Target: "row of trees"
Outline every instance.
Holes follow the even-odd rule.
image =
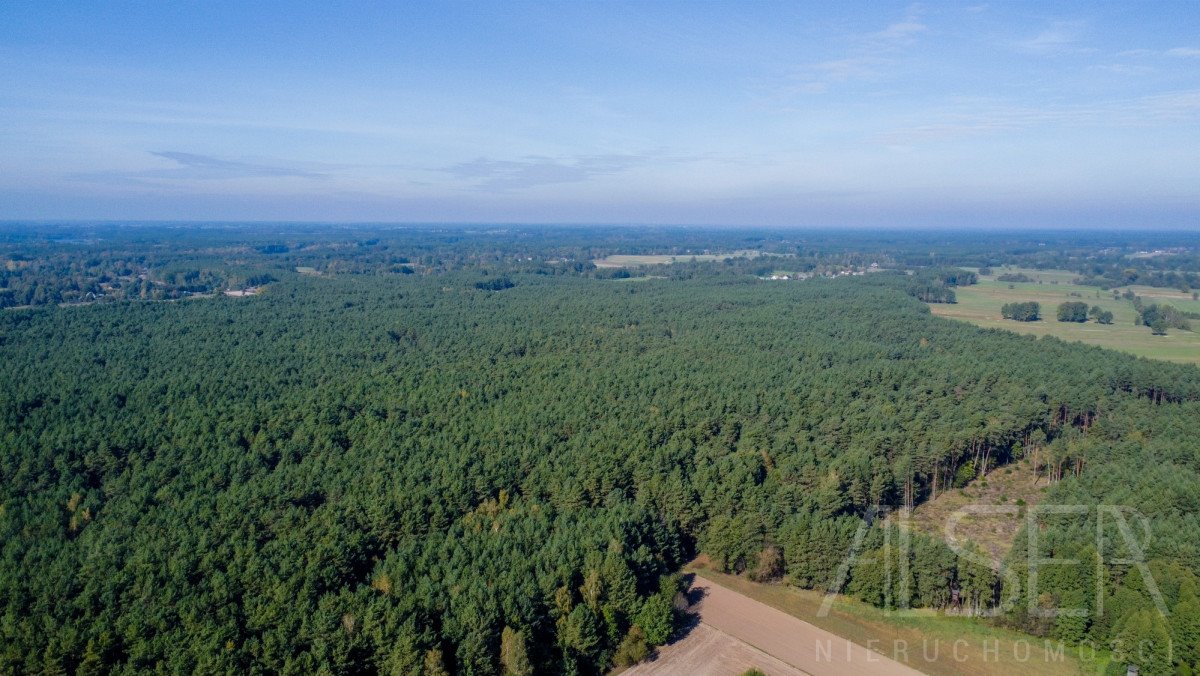
[[[1168,329],[1173,328],[1183,330],[1191,330],[1190,320],[1181,312],[1172,306],[1155,304],[1143,305],[1139,302],[1134,302],[1138,313],[1137,324],[1150,327],[1154,335],[1165,335]]]
[[[1031,301],[1029,302],[1017,302],[1004,304],[1001,309],[1001,314],[1004,319],[1010,319],[1016,321],[1030,322],[1040,320],[1041,307],[1040,303]]]
[[[1060,304],[1057,310],[1057,319],[1061,322],[1070,322],[1083,323],[1089,320],[1105,325],[1112,324],[1114,318],[1113,313],[1097,305],[1090,306],[1085,302],[1072,301]]]

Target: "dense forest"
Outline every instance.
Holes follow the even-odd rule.
[[[1139,359],[1097,348],[982,329],[932,316],[921,300],[946,301],[975,275],[936,265],[906,274],[877,274],[783,284],[758,279],[755,259],[660,266],[661,278],[602,279],[585,263],[595,254],[584,233],[566,231],[544,240],[404,233],[411,245],[367,243],[349,254],[329,241],[295,258],[293,237],[268,236],[239,245],[248,274],[270,274],[273,282],[259,296],[173,303],[132,301],[3,311],[0,325],[0,673],[210,672],[355,673],[596,673],[640,659],[671,634],[680,564],[703,551],[723,570],[824,590],[875,506],[911,507],[1013,460],[1029,457],[1050,484],[1045,501],[1088,509],[1045,517],[1038,555],[1095,562],[1090,578],[1067,566],[1046,567],[1036,593],[1026,585],[1028,556],[1016,550],[1000,571],[915,533],[911,550],[897,550],[887,524],[874,523],[841,591],[883,607],[951,607],[1041,636],[1106,646],[1147,675],[1192,670],[1200,654],[1200,369]],[[1149,534],[1134,553],[1097,506],[1130,506],[1149,518]],[[910,596],[897,596],[887,574],[898,555],[907,557]],[[847,266],[883,259],[867,252],[835,254]],[[1083,607],[1089,614],[1052,616],[1034,611]],[[272,268],[259,257],[294,256]]]

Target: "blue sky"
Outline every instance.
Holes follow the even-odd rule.
[[[0,218],[652,223],[809,226],[1010,226],[1200,227],[1200,2],[894,4],[890,3],[642,2],[475,3],[55,2],[0,2]]]

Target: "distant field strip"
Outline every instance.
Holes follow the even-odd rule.
[[[604,258],[594,260],[593,264],[600,268],[636,267],[638,266],[668,264],[680,262],[703,262],[720,261],[729,258],[756,258],[764,254],[756,250],[739,250],[734,252],[714,254],[665,254],[643,255],[611,255]]]
[[[998,281],[995,275],[981,277],[977,285],[956,288],[957,304],[931,304],[931,311],[937,315],[966,321],[987,328],[998,328],[1031,335],[1056,337],[1123,351],[1139,356],[1176,362],[1200,364],[1200,333],[1171,329],[1166,336],[1154,336],[1148,327],[1134,325],[1136,312],[1131,301],[1114,299],[1111,291],[1103,291],[1097,287],[1077,285],[1070,282],[1076,275],[1066,271],[1008,270],[997,268],[996,273],[1024,273],[1035,281],[1012,283]],[[1055,315],[1058,305],[1070,301],[1084,302],[1114,312],[1114,324],[1100,325],[1091,321],[1084,323],[1058,322]],[[1185,311],[1200,312],[1200,303],[1176,289],[1133,286],[1129,288],[1147,303],[1168,304]],[[1024,323],[1001,318],[1001,307],[1008,302],[1036,301],[1041,304],[1042,321]],[[1200,319],[1194,323],[1200,329]]]

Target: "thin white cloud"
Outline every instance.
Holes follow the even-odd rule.
[[[271,164],[225,159],[208,155],[176,151],[150,151],[152,155],[172,162],[176,165],[168,168],[157,167],[134,170],[109,170],[70,173],[67,178],[75,182],[121,186],[159,187],[195,185],[199,182],[232,182],[263,179],[304,179],[308,181],[325,181],[331,178],[329,174],[318,172],[295,163],[277,162]]]
[[[1167,93],[1151,96],[1142,99],[1146,113],[1160,120],[1183,120],[1200,116],[1200,90]]]
[[[888,25],[880,31],[856,36],[850,40],[854,46],[846,56],[805,64],[797,68],[792,78],[793,83],[782,88],[785,94],[818,94],[827,91],[830,86],[851,81],[875,79],[881,77],[895,61],[897,53],[916,43],[922,34],[929,32],[929,27],[920,21],[920,7],[916,5],[910,7],[904,18]]]
[[[850,80],[868,78],[876,75],[878,66],[883,65],[883,60],[877,57],[865,56],[859,56],[814,63],[806,66],[805,71],[812,75],[814,80],[824,83],[843,82]]]
[[[1200,48],[1192,47],[1178,47],[1165,50],[1156,50],[1143,48],[1121,51],[1116,54],[1117,57],[1127,58],[1158,57],[1166,56],[1171,57],[1200,57]]]
[[[909,18],[890,25],[882,31],[876,33],[870,37],[877,42],[896,44],[911,44],[917,36],[928,31],[929,27],[913,18]]]
[[[728,162],[730,158],[721,158],[711,155],[672,155],[660,152],[649,152],[637,154],[603,154],[562,157],[526,156],[515,159],[500,160],[484,157],[443,167],[439,170],[462,181],[470,188],[488,191],[510,191],[555,184],[585,182],[598,177],[617,174],[638,168],[657,165],[674,165],[709,161]]]
[[[876,135],[873,139],[882,145],[895,148],[909,148],[917,144],[944,142],[970,137],[1056,126],[1072,127],[1087,126],[1126,127],[1141,127],[1187,123],[1200,116],[1200,90],[1186,90],[1128,99],[1105,101],[1087,105],[1044,107],[993,105],[982,104],[973,108],[945,111],[928,123],[901,128]]]
[[[1143,65],[1135,65],[1115,63],[1110,64],[1090,66],[1089,69],[1124,76],[1140,76],[1155,72],[1154,68]]]
[[[233,160],[224,159],[206,155],[176,151],[155,151],[150,154],[176,162],[180,167],[175,170],[153,172],[156,176],[165,177],[204,179],[252,178],[275,177],[326,178],[321,174],[294,167],[269,165]]]
[[[621,172],[646,163],[646,157],[635,155],[604,155],[564,159],[536,156],[529,156],[514,160],[495,160],[484,157],[446,167],[444,171],[455,177],[466,181],[476,188],[491,190],[519,189],[549,184],[582,182],[597,176]]]
[[[1056,21],[1033,37],[1018,41],[1013,46],[1017,51],[1028,54],[1045,55],[1086,52],[1092,50],[1080,47],[1084,26],[1083,22],[1075,21]]]

